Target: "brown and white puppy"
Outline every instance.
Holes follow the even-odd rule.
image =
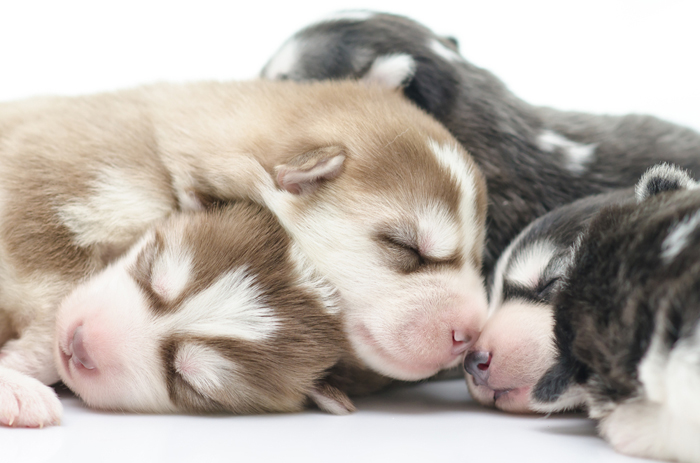
[[[0,304],[3,320],[0,359],[0,396],[33,389],[39,398],[43,385],[59,380],[52,353],[55,307],[73,286],[126,251],[151,225],[177,211],[201,208],[202,203],[248,197],[267,205],[318,271],[339,291],[345,330],[352,347],[363,363],[383,375],[409,380],[425,378],[446,367],[456,365],[481,328],[487,307],[479,270],[483,248],[486,195],[483,179],[469,156],[442,126],[392,91],[350,83],[297,84],[289,82],[208,83],[161,85],[77,98],[41,98],[0,105]],[[37,426],[44,422],[17,417],[4,421]],[[25,397],[23,409],[36,402]],[[0,417],[13,415],[0,409]]]
[[[351,401],[333,383],[331,368],[347,357],[348,347],[343,333],[337,292],[316,272],[270,212],[258,205],[239,203],[204,212],[177,214],[146,233],[126,255],[75,289],[58,307],[55,355],[61,379],[90,406],[102,409],[144,412],[218,412],[249,413],[298,411],[310,396],[321,408],[338,414],[354,410]]]
[[[340,360],[344,346],[336,291],[316,275],[270,212],[258,206],[237,204],[208,212],[176,215],[149,232],[122,258],[74,290],[62,303],[57,314],[56,359],[62,380],[92,407],[124,410],[158,412],[177,411],[200,412],[225,411],[244,413],[299,410],[307,396],[324,387],[319,384],[324,372]]]

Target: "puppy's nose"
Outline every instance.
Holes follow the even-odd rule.
[[[489,368],[492,357],[490,352],[478,351],[467,354],[464,361],[464,368],[466,372],[473,376],[475,384],[479,386],[486,386],[489,376]]]
[[[76,366],[82,366],[87,369],[91,370],[95,368],[95,364],[89,355],[84,343],[84,335],[82,326],[80,326],[75,330],[71,345],[72,353],[72,360]]]

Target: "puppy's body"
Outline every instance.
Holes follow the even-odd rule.
[[[2,395],[18,384],[17,374],[26,375],[34,392],[58,379],[52,354],[54,313],[59,300],[78,282],[122,254],[146,229],[174,212],[199,209],[212,202],[248,197],[268,206],[313,265],[338,289],[349,341],[361,360],[375,371],[400,379],[421,379],[457,362],[459,355],[473,342],[485,316],[485,297],[478,272],[484,236],[485,192],[480,173],[451,136],[441,126],[392,92],[350,83],[304,85],[289,83],[252,82],[153,86],[120,92],[76,98],[42,98],[0,105],[0,266],[3,345],[0,366],[9,378]],[[43,421],[18,419],[15,423],[40,425]]]
[[[609,191],[616,188],[633,186],[646,169],[657,162],[669,161],[700,174],[700,134],[649,116],[633,115],[618,117],[566,112],[532,106],[516,97],[492,74],[471,64],[459,55],[455,41],[437,35],[414,21],[394,15],[365,12],[339,16],[303,29],[287,41],[262,71],[262,76],[273,79],[313,80],[352,77],[393,87],[402,87],[405,95],[444,124],[474,157],[486,178],[489,196],[487,252],[484,261],[484,274],[489,276],[499,255],[521,230],[536,218],[555,208],[580,198]]]
[[[615,205],[603,209],[593,220],[574,248],[566,283],[554,298],[556,359],[533,390],[534,405],[543,410],[556,410],[566,404],[566,397],[577,394],[583,398],[591,416],[600,420],[600,433],[619,451],[637,456],[685,461],[700,461],[700,401],[697,394],[700,378],[700,200],[697,185],[683,171],[667,166],[660,166],[649,171],[637,187],[638,204]]]

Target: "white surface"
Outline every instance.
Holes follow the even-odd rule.
[[[377,0],[369,2],[304,1],[272,3],[200,0],[189,3],[135,0],[115,2],[6,0],[0,4],[0,101],[50,93],[79,94],[125,87],[160,80],[253,78],[271,54],[297,29],[335,10],[368,7],[408,15],[439,32],[458,37],[463,56],[499,75],[521,97],[531,102],[560,108],[612,113],[647,112],[700,129],[700,72],[698,64],[700,1],[600,0],[573,2],[535,0],[406,2],[402,0]],[[109,414],[85,410],[74,397],[63,398],[66,409],[63,426],[40,430],[0,429],[0,462],[159,462],[278,461],[525,462],[583,462],[632,461],[614,453],[595,433],[593,423],[580,417],[522,417],[486,410],[469,401],[462,381],[423,385],[357,401],[359,413],[340,418],[316,412],[291,415],[236,417],[142,416]]]
[[[393,391],[355,401],[360,411],[348,416],[333,416],[314,411],[297,414],[235,417],[220,416],[207,417],[130,415],[107,414],[89,410],[68,394],[63,395],[65,414],[62,426],[40,430],[0,429],[0,462],[112,463],[197,462],[335,462],[516,462],[613,462],[642,461],[616,454],[596,435],[593,422],[579,415],[537,416],[514,416],[483,408],[471,401],[461,380],[425,384]]]

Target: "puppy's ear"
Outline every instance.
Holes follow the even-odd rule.
[[[314,388],[309,394],[309,398],[322,410],[331,414],[340,415],[348,414],[357,411],[350,398],[342,391],[324,380],[316,384]]]
[[[414,59],[411,55],[403,53],[397,53],[377,57],[364,75],[361,80],[367,83],[380,85],[384,87],[395,89],[405,87],[410,82],[414,75],[416,70],[416,64]]]
[[[277,184],[283,189],[295,195],[304,195],[312,193],[323,183],[340,175],[346,157],[344,148],[337,146],[330,146],[309,151],[294,158],[289,163],[275,167]]]
[[[637,201],[641,202],[659,193],[684,189],[693,189],[699,186],[691,177],[687,171],[677,166],[666,163],[653,166],[646,171],[637,184],[635,190]]]
[[[454,51],[459,51],[459,44],[458,39],[452,36],[444,36],[443,38],[448,42],[452,44]]]

